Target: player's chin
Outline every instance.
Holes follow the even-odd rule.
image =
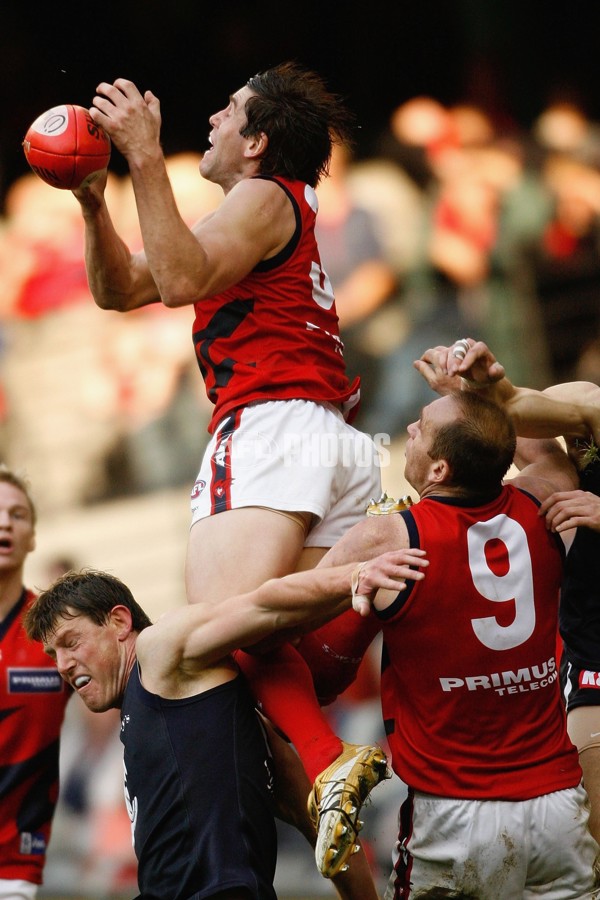
[[[96,713],[106,712],[110,709],[114,708],[115,704],[114,702],[96,697],[88,696],[82,696],[81,698],[90,711]]]
[[[199,163],[199,173],[205,177],[209,177],[208,176],[213,167],[214,149],[212,148],[209,150],[205,151]]]

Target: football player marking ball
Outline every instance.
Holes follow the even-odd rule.
[[[36,118],[28,129],[23,142],[25,156],[32,170],[44,181],[54,187],[62,189],[75,189],[94,177],[108,166],[111,150],[110,138],[102,128],[94,123],[88,110],[80,106],[68,104],[54,107]]]

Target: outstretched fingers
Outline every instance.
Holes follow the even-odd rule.
[[[399,592],[406,589],[406,580],[418,581],[424,579],[425,573],[420,569],[429,565],[425,551],[417,548],[411,548],[395,551],[390,551],[364,563],[359,564],[355,569],[352,576],[352,606],[362,616],[369,615],[371,603],[376,593],[380,589],[390,590]]]
[[[565,492],[557,492],[549,496],[540,506],[539,515],[545,516],[547,528],[554,532],[561,533],[575,527],[584,526],[600,532],[600,497],[590,492],[578,490]]]
[[[434,348],[430,348],[423,353],[420,359],[415,361],[413,365],[426,381],[431,389],[437,393],[443,395],[457,389],[460,385],[456,376],[449,373],[448,368],[448,361],[450,348],[441,345]]]

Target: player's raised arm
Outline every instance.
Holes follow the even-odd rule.
[[[365,599],[361,614],[367,614],[370,601],[379,589],[401,591],[405,589],[407,579],[421,580],[425,574],[419,569],[428,565],[424,551],[417,549],[388,552],[363,563],[352,562],[341,566],[314,569],[270,580],[256,590],[224,600],[217,604],[201,603],[180,608],[162,616],[154,626],[144,630],[138,639],[137,652],[143,666],[144,660],[151,660],[153,672],[165,676],[170,672],[177,678],[177,671],[185,670],[190,674],[202,670],[236,649],[254,644],[277,631],[297,628],[303,632],[314,622],[333,617],[351,605],[353,596]]]
[[[600,442],[600,388],[587,382],[574,382],[553,386],[543,391],[513,385],[490,349],[484,342],[469,338],[458,341],[449,347],[436,347],[425,352],[414,365],[434,390],[441,394],[463,389],[475,390],[505,408],[513,420],[517,434],[524,437],[539,438],[566,436],[585,438],[593,437],[596,443]]]

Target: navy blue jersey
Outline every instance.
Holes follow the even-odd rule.
[[[276,900],[273,883],[276,860],[276,837],[273,813],[272,774],[267,744],[245,681],[241,676],[193,697],[168,701],[143,689],[136,664],[128,681],[121,712],[121,740],[124,745],[125,794],[132,825],[135,851],[137,857],[140,900],[199,900],[225,890],[244,887],[255,900]]]
[[[600,533],[588,528],[579,527],[567,556],[561,594],[559,617],[560,633],[572,664],[582,670],[600,670]],[[593,461],[580,474],[580,489],[600,495],[600,461]]]

